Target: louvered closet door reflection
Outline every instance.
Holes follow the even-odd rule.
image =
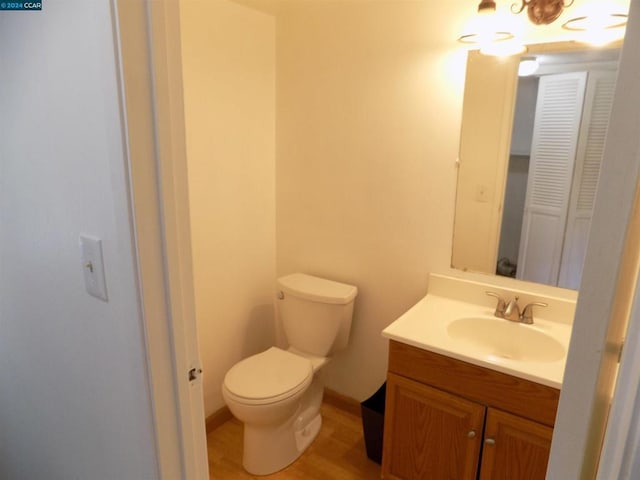
[[[576,160],[574,177],[572,186],[558,286],[578,290],[580,282],[595,199],[605,142],[614,95],[616,75],[616,71],[591,71],[588,76]]]
[[[586,81],[586,72],[571,73],[545,76],[541,78],[539,86],[524,214],[518,263],[517,278],[536,282],[557,285],[574,167]]]

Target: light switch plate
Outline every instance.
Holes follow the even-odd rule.
[[[476,201],[481,203],[485,203],[490,201],[491,197],[491,193],[488,186],[483,184],[478,184],[476,188]]]
[[[89,294],[104,301],[108,301],[104,268],[101,239],[85,235],[80,235],[80,242],[82,266],[83,270],[86,289]]]

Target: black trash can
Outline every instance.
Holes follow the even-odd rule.
[[[385,400],[386,392],[386,382],[370,397],[361,403],[361,407],[362,419],[366,451],[368,458],[381,465],[382,455],[384,424]]]

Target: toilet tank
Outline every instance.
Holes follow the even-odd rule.
[[[290,346],[300,351],[316,356],[325,357],[347,346],[352,320],[354,300],[358,289],[354,286],[300,273],[296,273],[282,277],[277,280],[278,296],[277,304],[279,318]]]

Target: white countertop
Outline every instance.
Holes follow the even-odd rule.
[[[414,306],[381,332],[384,337],[427,350],[555,388],[561,389],[571,330],[571,322],[545,319],[544,309],[534,310],[534,325],[526,325],[494,317],[494,309],[486,304],[471,303],[454,298],[443,296],[428,294]],[[490,335],[481,325],[494,325],[493,322],[508,322],[504,324],[494,324],[499,330],[504,328],[509,342],[513,341],[513,348],[529,349],[528,360],[518,360],[494,354],[481,343],[480,337]],[[551,337],[551,341],[558,351],[564,352],[559,355],[549,355],[548,358],[538,359],[537,353],[542,353],[544,358],[548,352],[533,352],[531,345],[518,345],[521,336],[527,338],[531,335],[538,337]],[[474,338],[456,338],[449,327],[457,319],[479,319],[478,341]]]

